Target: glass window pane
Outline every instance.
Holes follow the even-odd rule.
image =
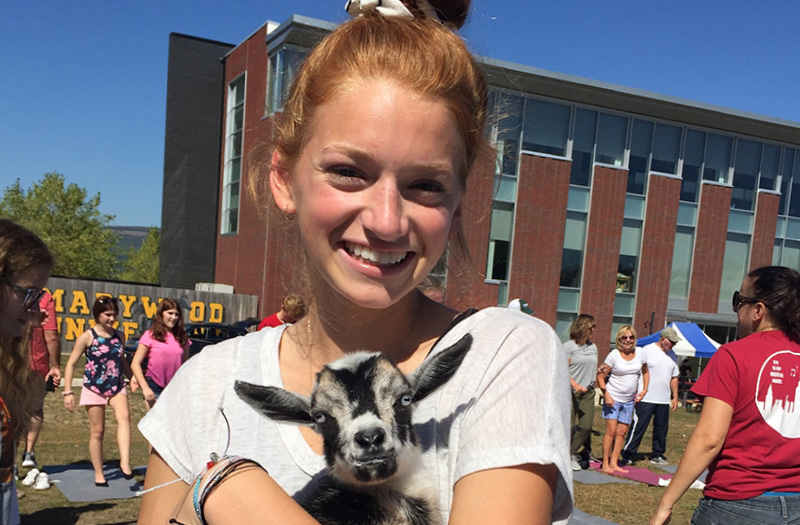
[[[785,237],[788,239],[800,239],[800,220],[789,218],[786,223],[786,228]]]
[[[561,156],[565,156],[568,134],[571,108],[567,106],[533,99],[528,99],[526,103],[523,139],[523,149],[525,150]]]
[[[789,195],[790,185],[792,181],[792,173],[795,154],[795,150],[790,148],[785,148],[782,167],[782,176],[781,189],[780,187],[781,194],[778,214],[783,215],[787,215],[787,204],[789,201]]]
[[[564,247],[570,249],[582,251],[585,243],[586,227],[586,218],[585,214],[570,212],[568,211],[565,226],[565,230]]]
[[[507,94],[496,90],[491,90],[492,112],[494,120],[493,126],[498,156],[498,171],[508,175],[516,176],[520,136],[522,129],[522,121],[524,101],[522,97]]]
[[[596,162],[614,166],[623,166],[627,127],[627,118],[622,116],[605,114],[601,113],[599,117],[597,139]]]
[[[558,312],[572,312],[577,313],[578,311],[580,295],[580,290],[572,288],[562,288],[559,289],[557,308]]]
[[[781,265],[780,259],[781,255],[782,241],[776,239],[773,249],[772,265],[777,266]]]
[[[644,207],[645,201],[644,197],[630,195],[626,195],[624,217],[627,219],[644,219]]]
[[[789,204],[787,212],[787,215],[794,217],[800,217],[800,155],[795,153],[795,159],[792,177],[792,181],[789,187]]]
[[[677,220],[677,224],[681,225],[690,226],[695,226],[696,222],[697,206],[692,204],[684,203],[679,203],[678,216]]]
[[[780,265],[795,269],[795,270],[800,271],[800,242],[786,240],[781,254]]]
[[[709,133],[707,137],[704,168],[703,179],[724,183],[728,183],[728,174],[731,156],[733,138]]]
[[[635,300],[635,295],[630,293],[620,293],[619,286],[617,292],[615,295],[615,300],[613,312],[614,316],[624,316],[631,317],[633,316]]]
[[[556,323],[555,326],[555,330],[559,338],[563,342],[569,341],[569,331],[576,315],[572,313],[557,313]]]
[[[759,182],[759,188],[769,190],[775,190],[780,154],[780,147],[772,144],[764,144],[763,149],[761,163],[761,168]]]
[[[680,200],[688,202],[697,202],[699,183],[705,149],[705,133],[696,130],[688,129],[686,134],[686,138],[684,156],[684,161],[682,171],[682,179]]]
[[[669,298],[687,298],[688,294],[693,244],[694,228],[678,226],[676,233],[670,281]]]
[[[727,226],[728,231],[747,234],[751,234],[753,226],[753,215],[752,213],[730,210],[729,214],[728,227]]]
[[[512,177],[505,175],[495,175],[495,191],[494,200],[512,203],[514,203],[516,199],[516,177]]]
[[[623,223],[620,248],[621,255],[638,256],[640,248],[641,232],[641,221],[625,219]]]
[[[753,210],[755,195],[755,191],[761,159],[761,143],[747,140],[739,139],[737,143],[736,160],[734,169],[733,186],[731,202],[731,207],[736,209],[749,210]]]
[[[511,239],[513,224],[513,207],[505,203],[499,203],[495,202],[492,206],[490,232],[490,239],[497,240],[510,241]]]
[[[492,240],[490,242],[487,266],[487,278],[494,280],[506,280],[508,273],[510,246],[510,241]]]
[[[567,209],[574,211],[588,212],[589,208],[589,192],[588,188],[570,186],[568,194],[568,198]]]
[[[642,121],[637,119],[633,121],[627,188],[627,193],[644,195],[647,179],[654,126],[652,122]]]
[[[726,298],[732,296],[733,292],[739,289],[742,282],[747,272],[747,268],[749,259],[749,250],[750,236],[734,233],[728,233],[726,242],[721,284],[720,287],[720,298]]]
[[[651,170],[660,172],[673,174],[677,172],[678,157],[681,137],[681,129],[677,127],[663,124],[656,124],[652,159]]]
[[[596,112],[578,108],[576,114],[572,153],[572,163],[571,167],[570,184],[589,187],[591,179],[593,164],[592,158],[594,149],[597,118]]]

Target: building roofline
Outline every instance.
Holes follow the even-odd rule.
[[[203,42],[211,44],[219,45],[231,47],[235,47],[235,44],[199,37],[178,32],[170,32],[168,37],[173,37],[173,36],[196,41]]]

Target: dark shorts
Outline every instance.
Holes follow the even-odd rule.
[[[148,385],[154,394],[156,399],[158,399],[165,388],[159,385],[150,377],[146,376],[145,378]]]

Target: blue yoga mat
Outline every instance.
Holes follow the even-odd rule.
[[[49,476],[54,485],[72,502],[91,502],[112,499],[123,499],[136,497],[136,492],[142,489],[142,485],[136,479],[126,480],[117,466],[108,464],[104,466],[103,470],[109,487],[97,487],[94,483],[94,471],[90,463],[80,463],[71,465],[45,466],[43,469]],[[142,475],[146,472],[146,466],[134,467]]]
[[[616,523],[604,519],[597,516],[591,515],[581,511],[578,509],[574,509],[573,514],[570,519],[569,525],[617,525]]]

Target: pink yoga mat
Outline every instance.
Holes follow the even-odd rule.
[[[634,467],[628,465],[622,468],[628,471],[627,473],[618,472],[610,475],[641,482],[653,486],[659,486],[658,479],[671,479],[672,475],[668,473],[657,474],[648,469],[644,468]],[[591,462],[590,464],[591,468],[600,472],[603,473],[602,466],[599,462]]]

